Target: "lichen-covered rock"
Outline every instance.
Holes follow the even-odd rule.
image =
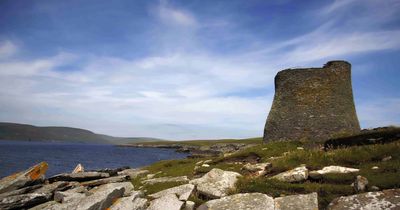
[[[393,189],[389,190],[385,190],[377,192],[371,192],[354,195],[348,196],[343,196],[333,200],[328,207],[329,210],[356,210],[360,209],[369,210],[394,210],[400,209],[400,189]]]
[[[43,178],[48,168],[48,164],[46,162],[42,162],[25,171],[21,172],[5,177],[4,178],[0,180],[0,193],[2,193],[11,191],[19,189],[24,187],[39,179]]]
[[[26,193],[28,194],[16,195],[7,197],[0,199],[0,209],[20,209],[29,208],[40,204],[49,201],[51,195],[44,193]]]
[[[219,198],[227,195],[228,191],[234,189],[236,183],[238,178],[238,177],[242,176],[239,173],[230,171],[226,171],[216,168],[214,168],[202,177],[197,179],[191,180],[189,184],[193,184],[197,186],[197,190],[199,193],[211,198]]]
[[[180,176],[178,177],[164,177],[149,179],[142,181],[143,184],[152,184],[166,182],[187,182],[190,180],[186,177],[188,176]]]
[[[355,109],[352,91],[351,80],[351,64],[345,61],[330,61],[321,68],[289,69],[278,72],[275,78],[275,94],[272,106],[267,119],[264,131],[264,142],[290,140],[294,141],[305,139],[312,141],[322,141],[339,134],[354,134],[359,132],[360,128]]]
[[[171,188],[149,195],[147,195],[151,198],[159,198],[164,196],[168,194],[176,194],[180,201],[181,200],[186,201],[192,193],[195,187],[193,184],[186,184],[182,185]]]
[[[280,181],[287,182],[299,182],[307,180],[308,176],[308,170],[305,166],[301,166],[296,168],[279,174],[272,177],[270,178],[275,179],[276,179]]]
[[[81,185],[91,187],[97,186],[109,183],[123,182],[128,180],[129,178],[129,176],[122,175],[122,176],[109,177],[107,178],[99,179],[90,181],[82,182]]]
[[[136,177],[144,175],[149,173],[149,171],[148,170],[134,169],[126,169],[117,173],[119,175],[123,175],[128,176],[132,179],[135,179]]]
[[[362,176],[358,175],[356,178],[355,182],[352,185],[355,191],[358,192],[362,192],[366,190],[368,185],[368,179]]]
[[[87,181],[104,178],[108,178],[110,176],[108,173],[96,172],[82,172],[80,173],[67,173],[59,174],[49,178],[50,183],[51,182],[60,181],[78,181],[80,182]]]
[[[142,199],[143,193],[144,192],[138,191],[133,191],[131,195],[127,197],[123,197],[116,200],[109,208],[109,210],[123,210],[127,209],[132,210],[142,210],[146,209],[147,205],[147,199],[143,198]]]
[[[80,200],[78,204],[75,209],[78,210],[86,210],[105,209],[111,206],[113,202],[114,201],[119,198],[124,196],[125,195],[129,195],[133,189],[132,183],[128,182],[123,182],[121,183],[111,183],[100,186],[89,191],[92,194]]]
[[[272,166],[272,164],[270,163],[262,163],[252,164],[248,163],[244,165],[241,170],[249,173],[255,176],[262,176],[266,174]]]
[[[311,194],[295,195],[287,196],[283,197],[275,198],[274,203],[275,201],[275,210],[318,210],[318,194],[316,193],[309,193]]]
[[[69,190],[63,191],[58,191],[54,193],[54,200],[61,203],[65,203],[71,201],[78,200],[84,198],[88,193],[86,187],[81,186]]]
[[[258,193],[246,193],[242,194],[237,194],[209,201],[201,205],[197,210],[237,210],[241,209],[252,210],[274,210],[274,199],[264,194]]]
[[[150,204],[147,210],[180,210],[184,203],[185,202],[180,201],[175,194],[169,194],[154,200],[150,202]]]

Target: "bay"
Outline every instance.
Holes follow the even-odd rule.
[[[79,144],[48,142],[16,141],[6,141],[2,140],[0,143],[0,178],[1,178],[26,169],[40,162],[45,161],[50,165],[46,175],[50,176],[61,173],[71,172],[79,162],[85,167],[85,170],[90,170],[128,166],[132,168],[144,166],[162,160],[186,158],[187,154],[175,152],[173,149],[151,148],[144,148],[122,147],[113,145],[97,144]]]

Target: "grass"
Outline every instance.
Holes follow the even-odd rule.
[[[400,188],[400,152],[400,141],[384,144],[368,145],[338,149],[326,151],[316,149],[308,148],[304,142],[273,142],[266,144],[261,144],[261,138],[255,138],[246,140],[198,141],[186,141],[185,144],[198,145],[210,145],[216,142],[220,143],[235,142],[244,142],[248,141],[257,145],[240,151],[224,157],[217,157],[212,159],[209,167],[201,167],[194,171],[197,162],[206,160],[211,158],[202,158],[160,161],[144,168],[155,174],[158,173],[155,177],[173,176],[188,176],[190,179],[208,172],[213,168],[219,168],[225,170],[234,171],[242,173],[241,168],[244,164],[237,164],[237,162],[245,162],[248,160],[255,160],[259,162],[268,162],[272,163],[272,168],[270,173],[265,177],[254,178],[245,176],[239,180],[235,190],[230,193],[237,193],[258,192],[267,194],[274,197],[296,194],[317,192],[319,196],[319,205],[322,210],[336,197],[350,195],[355,193],[350,185],[358,174],[366,177],[369,181],[369,186],[376,186],[382,189]],[[309,170],[317,170],[330,165],[337,165],[361,169],[359,173],[349,174],[329,174],[323,175],[321,179],[315,180],[311,180],[301,183],[287,183],[269,179],[267,178],[281,172],[295,168],[301,164],[305,164]],[[133,180],[134,186],[141,186],[147,191],[146,195],[165,189],[182,184],[184,183],[163,183],[152,185],[142,185],[139,178]],[[207,200],[196,195],[192,195],[189,200],[195,201],[196,207]],[[388,156],[392,156],[391,160],[385,162],[380,160]],[[379,166],[377,170],[372,169],[373,166]],[[306,149],[298,149],[298,147],[303,147]]]

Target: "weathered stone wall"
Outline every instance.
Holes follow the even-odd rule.
[[[322,141],[338,135],[359,133],[360,128],[355,109],[352,90],[351,79],[351,64],[345,61],[330,61],[321,68],[289,69],[278,72],[275,78],[275,94],[273,104],[267,119],[264,131],[264,142],[288,140],[299,140]]]

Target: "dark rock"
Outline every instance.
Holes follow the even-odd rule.
[[[107,169],[109,168],[97,170],[93,170],[93,172],[107,173],[111,176],[117,176],[118,174],[118,172],[128,169],[130,169],[130,167],[129,166],[126,166],[122,167],[114,169]]]
[[[132,179],[134,179],[138,177],[139,176],[145,175],[149,173],[149,171],[148,170],[136,169],[126,169],[117,173],[119,174],[117,175],[124,175],[128,176]]]
[[[4,193],[0,194],[0,199],[6,197],[16,195],[26,194],[27,193],[32,192],[32,191],[42,187],[44,185],[42,184],[37,184],[39,185],[35,185],[26,187],[16,190],[11,191]]]
[[[334,138],[327,140],[324,144],[325,149],[335,149],[340,147],[349,146],[356,146],[374,144],[381,144],[388,143],[396,141],[400,139],[400,127],[386,127],[384,128],[378,128],[370,130],[366,130],[356,135],[352,135],[344,137]],[[374,139],[373,141],[370,139]]]
[[[49,178],[48,180],[51,182],[60,181],[78,181],[80,182],[93,180],[97,179],[106,178],[110,176],[108,173],[96,172],[82,172],[80,173],[74,173],[76,174],[69,173],[59,174]]]
[[[84,186],[92,187],[101,185],[109,183],[123,182],[128,180],[129,178],[129,176],[121,175],[123,176],[118,176],[106,178],[89,181],[83,182],[82,181],[81,185]]]

